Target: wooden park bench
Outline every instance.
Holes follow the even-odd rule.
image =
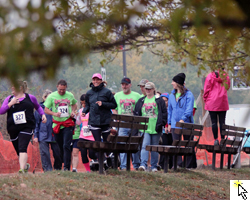
[[[174,170],[178,169],[177,168],[177,156],[184,156],[184,168],[186,168],[186,166],[187,156],[191,156],[194,152],[197,145],[202,134],[203,127],[202,125],[187,123],[183,123],[178,122],[177,121],[176,126],[181,128],[179,129],[175,128],[175,133],[180,135],[180,139],[178,140],[174,140],[172,144],[173,145],[147,145],[146,148],[147,151],[154,151],[164,155],[165,159],[164,160],[164,173],[168,173],[168,168],[169,156],[174,156]],[[184,135],[190,136],[190,140],[185,140],[181,137]],[[192,136],[196,136],[198,140],[191,140]]]
[[[104,173],[103,169],[104,155],[105,152],[113,152],[114,156],[114,169],[118,169],[118,153],[127,153],[127,165],[126,170],[130,172],[130,167],[131,153],[137,153],[141,147],[143,140],[144,134],[147,129],[147,125],[144,125],[148,122],[149,118],[147,117],[134,116],[128,115],[124,115],[112,114],[112,120],[109,126],[118,128],[116,134],[110,134],[107,139],[107,142],[89,141],[79,141],[77,146],[81,148],[89,148],[93,149],[97,152],[99,152],[99,173],[102,174]],[[118,136],[119,128],[130,128],[131,130],[129,136]],[[138,129],[144,133],[140,136],[134,136],[132,132],[137,132]],[[142,121],[144,124],[141,124]]]
[[[242,140],[244,136],[244,131],[245,133],[246,128],[233,126],[225,125],[223,125],[221,135],[225,135],[225,139],[221,139],[220,144],[221,145],[215,145],[199,144],[198,147],[200,149],[204,149],[211,153],[213,153],[212,162],[212,169],[215,170],[216,156],[217,153],[221,154],[220,165],[220,169],[223,169],[224,154],[228,154],[228,164],[227,168],[230,169],[231,163],[231,155],[234,155],[240,152],[241,150]]]

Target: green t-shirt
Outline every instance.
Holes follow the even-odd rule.
[[[75,140],[75,139],[79,139],[80,133],[80,125],[77,125],[76,123],[75,127],[74,134],[72,139]]]
[[[139,93],[131,91],[131,93],[127,95],[124,94],[122,90],[121,92],[116,93],[114,97],[116,101],[117,105],[118,114],[133,115],[133,111],[135,107],[135,105],[140,97],[141,97]]]
[[[144,103],[142,107],[142,116],[147,117],[149,117],[148,127],[146,131],[144,131],[150,134],[157,134],[156,130],[156,126],[158,115],[158,109],[157,104],[155,100],[155,95],[153,98],[149,99],[146,97],[144,101]]]
[[[73,94],[67,91],[66,91],[64,95],[59,95],[57,91],[55,91],[49,95],[44,103],[45,107],[52,109],[53,112],[62,112],[61,117],[57,117],[53,116],[53,118],[54,120],[62,122],[67,120],[70,117],[72,110],[71,106],[77,103],[77,100],[75,99]],[[53,129],[56,125],[57,124],[53,123],[52,127]],[[61,126],[61,129],[65,127]]]

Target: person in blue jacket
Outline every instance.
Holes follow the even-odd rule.
[[[61,170],[61,166],[62,160],[60,154],[60,149],[58,145],[55,140],[54,136],[52,134],[52,115],[45,114],[47,119],[47,123],[41,123],[41,118],[37,111],[35,111],[36,127],[35,126],[34,137],[34,142],[39,142],[40,153],[41,157],[42,165],[44,172],[53,170],[50,157],[49,145],[50,145],[53,152],[54,162],[54,169],[57,170]],[[48,96],[52,91],[46,89],[42,97],[44,101],[40,103],[40,105],[43,109],[45,108],[44,103],[44,102]]]
[[[193,113],[194,97],[191,91],[184,87],[184,84],[186,76],[184,73],[180,73],[173,77],[172,82],[173,89],[169,97],[168,104],[168,131],[172,133],[173,139],[174,140],[178,140],[180,136],[179,134],[175,134],[174,131],[176,127],[176,122],[194,123],[193,117]],[[192,156],[188,156],[187,159],[187,168],[196,168],[197,166],[196,157],[195,152]],[[177,165],[181,167],[183,166],[182,162],[182,158],[178,155],[177,164]],[[184,136],[184,140],[188,140],[190,136]],[[193,138],[190,139],[193,140]]]

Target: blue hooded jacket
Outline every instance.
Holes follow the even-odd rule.
[[[37,111],[35,111],[36,126],[35,129],[34,134],[34,138],[38,138],[38,141],[41,142],[41,141],[48,142],[55,142],[55,138],[52,135],[52,130],[53,132],[52,125],[52,116],[47,114],[45,114],[47,119],[47,121],[46,123],[42,123],[41,117]],[[40,105],[44,110],[45,107],[43,103],[45,102],[41,102]]]
[[[176,122],[182,120],[187,123],[194,123],[193,116],[194,97],[191,91],[187,90],[181,97],[180,96],[177,102],[174,94],[175,92],[175,90],[173,90],[170,95],[169,97],[168,104],[168,124],[171,125],[171,128],[179,128],[177,127],[176,126]]]

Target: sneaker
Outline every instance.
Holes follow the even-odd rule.
[[[157,170],[160,171],[161,171],[162,167],[159,165],[157,165]]]
[[[217,138],[214,142],[214,146],[218,146],[219,144],[219,142]]]
[[[140,166],[139,169],[139,171],[146,171],[146,168],[144,166]]]
[[[155,167],[154,169],[153,167],[152,172],[157,172],[158,171]]]
[[[28,163],[26,163],[26,168],[24,170],[28,171],[30,167],[30,164]]]
[[[21,169],[17,172],[20,174],[23,174],[27,172],[28,171],[23,170],[25,169]]]
[[[92,164],[99,164],[98,160],[97,159],[93,159],[89,162]]]
[[[73,172],[77,172],[77,169],[73,168],[72,171]]]

